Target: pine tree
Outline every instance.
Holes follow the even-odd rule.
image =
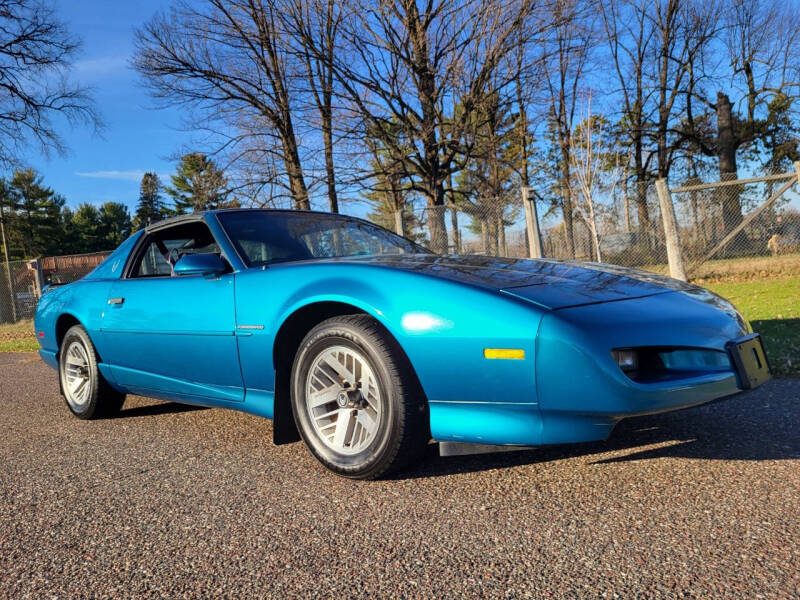
[[[153,222],[160,220],[164,215],[164,207],[161,196],[162,184],[157,174],[153,172],[148,172],[143,175],[140,187],[140,195],[132,225],[134,230],[138,230]]]
[[[9,250],[14,248],[18,257],[35,257],[57,253],[62,242],[61,211],[65,204],[65,199],[43,184],[41,176],[32,169],[23,169],[15,172],[11,180],[7,184],[7,203],[4,208],[8,225]]]
[[[128,209],[124,204],[115,202],[106,202],[100,207],[99,214],[101,229],[101,244],[103,247],[97,250],[107,250],[114,249],[126,239],[131,233],[132,224]]]
[[[61,241],[57,254],[73,254],[80,253],[83,246],[73,221],[74,212],[69,206],[64,206],[61,211],[60,217]]]
[[[172,187],[166,187],[167,194],[172,197],[176,214],[229,207],[238,205],[238,201],[228,201],[227,181],[223,172],[212,159],[201,153],[196,152],[184,155],[178,165],[176,174],[171,177]]]
[[[101,249],[103,237],[103,233],[101,223],[100,212],[94,205],[87,203],[82,203],[78,207],[72,214],[72,221],[73,231],[77,241],[77,246],[76,250],[79,252],[93,252]]]

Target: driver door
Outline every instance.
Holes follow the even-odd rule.
[[[198,275],[176,276],[171,266],[186,253],[221,252],[206,224],[200,220],[155,230],[143,240],[123,277],[111,287],[102,321],[103,348],[116,383],[132,393],[202,402],[206,400],[241,401],[244,395],[235,334],[234,277],[232,272],[213,277]]]

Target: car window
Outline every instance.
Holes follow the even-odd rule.
[[[195,222],[176,226],[153,233],[144,241],[144,248],[139,255],[131,271],[131,277],[172,277],[174,264],[185,254],[212,253],[221,254],[221,250],[205,223]]]
[[[230,238],[249,267],[279,262],[338,257],[376,255],[427,253],[425,249],[410,241],[380,227],[356,219],[318,213],[253,211],[236,211],[238,212],[220,213],[219,217]]]

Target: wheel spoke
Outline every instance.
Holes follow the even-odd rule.
[[[357,417],[357,421],[366,431],[369,436],[373,435],[377,429],[377,419],[373,419],[367,412],[366,410],[359,410]]]
[[[74,395],[72,396],[77,396],[79,391],[85,383],[86,380],[80,377],[81,376],[76,376],[69,384],[69,391]]]
[[[348,433],[351,429],[352,415],[352,409],[340,409],[337,418],[333,441],[334,448],[340,449],[344,448],[348,437]]]
[[[307,401],[310,408],[314,409],[326,404],[336,401],[336,398],[340,390],[340,386],[330,386],[330,387],[314,392],[308,395]]]
[[[352,372],[343,364],[339,360],[336,354],[330,352],[322,361],[331,368],[345,381],[352,383],[355,378]]]
[[[378,434],[381,418],[381,405],[380,390],[369,362],[363,355],[349,347],[333,346],[321,351],[313,361],[306,375],[305,390],[305,401],[306,409],[319,439],[328,447],[341,454],[356,454],[370,445]],[[347,402],[339,405],[339,394],[343,391],[347,392]]]
[[[87,361],[87,357],[84,349],[82,345],[76,344],[71,345],[71,353],[74,359],[74,364],[78,366],[85,366]]]
[[[88,379],[81,379],[79,384],[75,392],[76,395],[80,400],[82,404],[88,394],[89,388],[88,383]]]

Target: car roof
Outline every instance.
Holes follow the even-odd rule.
[[[333,216],[345,218],[360,221],[364,220],[357,217],[324,211],[285,209],[263,208],[223,208],[196,212],[173,216],[156,222],[149,225],[145,228],[147,233],[176,225],[204,220],[207,215],[235,212],[259,212],[282,213],[300,213]]]

